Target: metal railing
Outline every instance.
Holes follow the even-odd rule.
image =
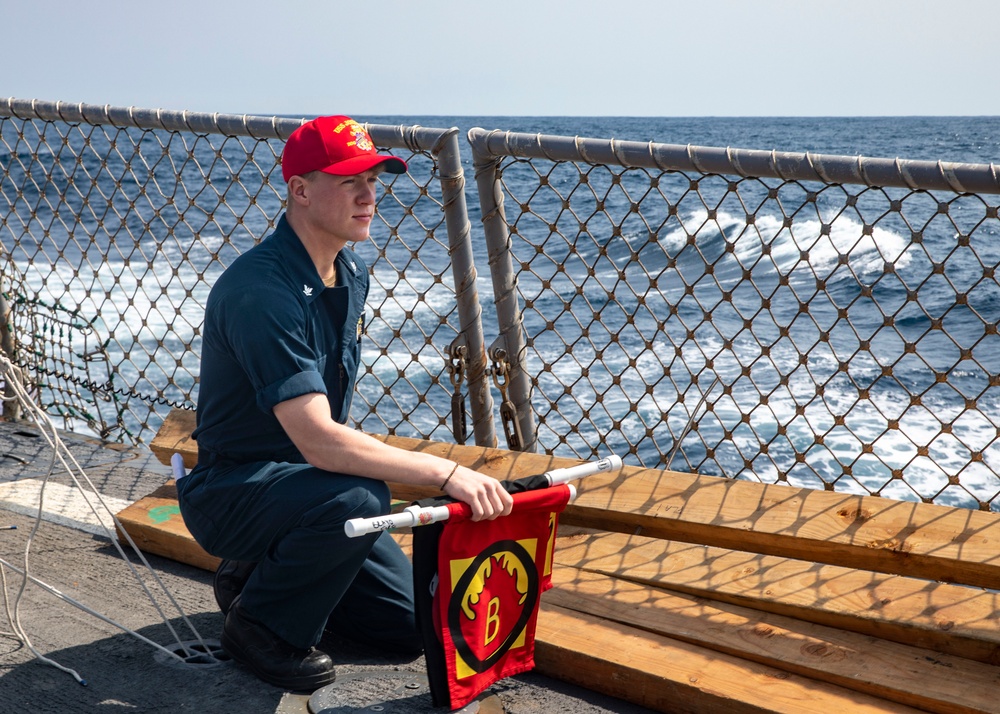
[[[358,247],[373,275],[360,379],[352,417],[363,430],[494,446],[499,420],[508,446],[587,458],[613,451],[634,464],[984,509],[1000,508],[1000,384],[997,173],[996,167],[652,144],[473,130],[469,133],[484,233],[470,224],[457,130],[369,125],[375,143],[410,162],[409,174],[385,179],[372,240]],[[283,141],[302,120],[170,112],[6,99],[0,102],[0,274],[8,318],[4,345],[34,382],[39,401],[74,426],[135,443],[150,438],[170,406],[192,409],[196,397],[201,323],[208,290],[221,270],[270,231],[284,206],[278,159]],[[489,283],[476,274],[488,264]]]
[[[997,197],[1000,186],[997,167],[625,142],[474,129],[469,132],[498,313],[499,336],[489,351],[506,378],[507,431],[527,448],[591,458],[608,449],[648,466],[990,509],[1000,491],[1000,367]]]
[[[215,278],[232,260],[271,232],[283,207],[283,187],[278,160],[284,140],[303,120],[146,110],[8,99],[0,102],[0,273],[9,306],[9,332],[17,341],[14,358],[34,378],[40,401],[78,427],[85,424],[105,438],[138,442],[152,436],[169,407],[193,408],[197,389],[200,336],[205,300]],[[381,225],[373,230],[373,240],[357,248],[373,274],[364,349],[365,370],[359,379],[358,422],[365,428],[428,438],[451,438],[451,405],[468,406],[476,440],[495,443],[490,390],[456,130],[395,126],[367,126],[376,144],[397,151],[412,167],[405,176],[386,175],[377,208]],[[443,377],[449,365],[461,380]]]

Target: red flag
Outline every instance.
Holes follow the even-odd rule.
[[[433,600],[433,620],[443,646],[450,706],[454,709],[462,707],[498,680],[532,669],[535,626],[540,594],[551,587],[551,572],[558,516],[569,500],[569,487],[561,486],[513,494],[514,506],[511,515],[490,521],[471,522],[468,518],[472,511],[464,503],[449,504],[450,518],[444,522],[438,547],[437,564],[438,585]]]

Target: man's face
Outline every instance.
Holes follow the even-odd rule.
[[[309,199],[306,218],[315,230],[324,237],[337,242],[342,247],[347,244],[366,240],[369,236],[369,229],[374,216],[378,176],[383,168],[379,166],[366,172],[351,176],[337,176],[315,171],[305,179]]]

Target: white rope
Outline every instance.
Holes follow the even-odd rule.
[[[133,540],[59,436],[55,425],[33,400],[18,376],[18,369],[0,352],[0,370],[13,396],[4,399],[17,399],[27,416],[39,426],[41,434],[53,451],[48,471],[42,480],[39,496],[39,508],[25,546],[22,571],[0,558],[0,579],[8,621],[15,636],[41,661],[71,674],[80,683],[86,686],[86,681],[74,670],[63,666],[41,654],[32,644],[20,622],[19,613],[20,603],[29,579],[61,599],[119,628],[138,639],[159,649],[181,662],[185,662],[185,658],[102,615],[45,584],[30,574],[29,554],[34,537],[40,525],[44,511],[44,490],[58,460],[82,494],[86,492],[81,483],[81,478],[112,520],[131,548],[201,645],[203,652],[193,652],[181,640],[159,602],[130,561],[115,535],[105,526],[95,505],[84,494],[84,500],[114,546],[148,597],[180,648],[188,656],[211,652],[199,632]],[[11,610],[4,564],[22,575],[22,580]]]
[[[27,578],[56,597],[101,620],[135,637],[166,654],[176,659],[180,659],[176,653],[104,615],[94,610],[83,603],[74,599],[34,576],[28,574]],[[4,559],[0,557],[0,565],[7,567],[24,577],[25,572]],[[0,574],[4,571],[0,567]]]

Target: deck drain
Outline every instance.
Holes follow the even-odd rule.
[[[231,660],[230,656],[223,650],[220,641],[213,639],[203,639],[174,643],[164,647],[183,661],[181,661],[158,650],[154,658],[162,664],[183,667],[210,668],[218,666]]]
[[[427,677],[420,673],[392,670],[374,670],[365,672],[337,675],[337,680],[313,693],[308,701],[308,711],[312,714],[411,714],[415,712],[439,712],[432,705]],[[502,712],[502,708],[494,708],[477,700],[450,714],[488,714],[492,712]]]

